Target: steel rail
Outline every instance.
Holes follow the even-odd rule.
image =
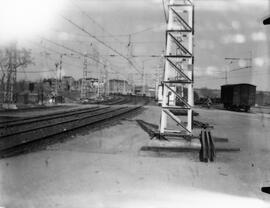
[[[2,138],[6,136],[13,135],[26,132],[32,129],[42,128],[44,126],[48,126],[52,125],[56,123],[67,121],[75,117],[78,118],[83,118],[90,115],[91,117],[91,114],[94,115],[98,114],[99,111],[104,112],[104,110],[110,109],[110,107],[103,107],[105,108],[90,109],[92,110],[75,112],[69,114],[69,113],[62,114],[59,116],[53,116],[40,119],[37,118],[33,120],[24,123],[20,123],[5,127],[4,129],[0,129],[0,133],[1,137]]]
[[[95,113],[91,115],[87,115],[79,117],[70,118],[65,121],[52,122],[52,123],[45,126],[40,126],[37,128],[33,128],[26,130],[23,132],[15,132],[11,135],[2,136],[0,140],[0,151],[12,148],[16,146],[31,142],[52,136],[60,134],[86,126],[93,124],[110,119],[114,117],[117,117],[122,115],[136,110],[143,106],[137,106],[135,107],[123,107],[110,109],[106,109],[99,113]]]
[[[17,120],[12,120],[3,124],[0,124],[0,136],[1,134],[1,129],[6,129],[13,126],[18,126],[32,123],[49,120],[52,119],[62,118],[63,117],[76,115],[95,111],[105,109],[110,107],[92,107],[90,108],[78,109],[71,111],[65,111],[56,113],[52,113],[44,115],[35,116],[31,117],[16,119]]]
[[[24,123],[29,121],[29,122],[33,120],[34,122],[37,119],[41,120],[42,118],[46,119],[48,116],[48,118],[54,116],[60,116],[64,114],[66,115],[68,113],[77,113],[92,110],[94,110],[100,107],[96,106],[94,107],[78,109],[64,110],[66,111],[55,112],[43,115],[39,115],[28,117],[17,118],[17,119],[6,121],[0,121],[0,128],[5,127],[7,127],[12,125],[16,125],[20,123]]]

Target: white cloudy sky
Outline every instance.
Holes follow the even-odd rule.
[[[111,77],[132,77],[139,82],[139,76],[136,76],[136,71],[130,68],[129,63],[118,56],[114,57],[107,56],[115,53],[97,42],[64,19],[66,17],[117,50],[124,55],[128,54],[127,47],[129,34],[131,34],[131,40],[133,44],[133,54],[140,57],[133,58],[140,70],[144,64],[148,82],[153,81],[155,71],[160,63],[160,59],[147,57],[151,55],[160,55],[165,46],[165,23],[162,4],[162,0],[60,0],[56,1],[48,0],[46,5],[43,0],[1,0],[1,6],[2,10],[8,11],[12,6],[7,7],[4,2],[25,3],[16,7],[18,14],[23,13],[15,18],[2,17],[1,28],[5,28],[8,25],[16,25],[17,31],[12,33],[20,36],[17,45],[31,48],[36,64],[23,69],[28,73],[20,73],[20,78],[35,79],[52,76],[54,72],[44,72],[55,68],[54,63],[59,60],[59,53],[72,53],[65,49],[55,45],[43,39],[47,39],[84,53],[92,53],[91,44],[99,50],[103,60],[108,59],[112,66]],[[216,88],[225,83],[224,74],[225,69],[229,71],[245,66],[249,63],[243,62],[230,63],[225,61],[225,57],[249,58],[252,54],[252,69],[245,69],[228,72],[228,79],[229,83],[247,82],[257,85],[259,90],[270,90],[269,80],[270,76],[268,72],[270,63],[269,59],[270,55],[268,51],[270,44],[268,40],[269,32],[269,27],[262,25],[263,18],[270,14],[268,0],[194,0],[195,8],[195,87],[203,87]],[[82,59],[63,56],[63,70],[65,75],[71,75],[79,79],[82,75]],[[96,66],[90,62],[89,69],[93,76],[97,76]],[[0,34],[0,41],[5,42],[4,36],[9,27]],[[35,6],[27,13],[27,3]],[[104,31],[94,23],[93,19],[105,29]],[[90,16],[92,20],[87,17],[83,12]],[[34,71],[40,71],[40,73],[30,73]],[[40,2],[38,5],[32,2]],[[23,33],[24,29],[29,31]],[[25,16],[29,17],[24,20]]]

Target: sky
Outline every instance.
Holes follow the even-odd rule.
[[[16,39],[18,47],[31,49],[35,64],[19,70],[19,78],[34,80],[56,76],[55,63],[60,61],[60,54],[63,54],[62,75],[72,76],[77,79],[82,78],[83,66],[83,59],[82,54],[87,54],[93,55],[93,51],[97,51],[95,58],[99,57],[100,62],[106,63],[110,78],[116,78],[132,80],[136,83],[141,83],[141,76],[137,73],[144,71],[146,75],[146,81],[149,85],[153,85],[157,72],[162,73],[163,67],[161,55],[163,54],[165,46],[165,35],[166,25],[163,8],[162,0],[60,0],[56,1],[50,0],[45,1],[39,0],[0,0],[0,25],[1,29],[0,38],[1,49],[12,39]],[[262,20],[270,14],[268,0],[194,0],[195,8],[195,34],[194,38],[195,76],[194,87],[205,87],[217,89],[225,83],[225,71],[227,70],[227,83],[248,83],[256,85],[258,90],[270,90],[269,77],[270,79],[269,67],[270,63],[269,58],[269,26],[262,25]],[[104,67],[88,59],[89,76],[95,77],[103,76]],[[229,57],[238,58],[252,58],[252,62],[240,60],[232,62],[224,59]],[[132,60],[136,69],[132,68],[126,59],[118,55],[126,57],[133,55]],[[16,4],[16,14],[11,16],[9,10],[13,9]],[[107,45],[109,48],[94,39],[93,36]],[[72,21],[81,29],[71,24]]]

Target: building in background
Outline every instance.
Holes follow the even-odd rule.
[[[144,86],[140,85],[136,85],[134,91],[135,95],[142,96],[147,96],[149,97],[153,95],[151,94],[156,92],[149,92],[155,90],[154,88],[150,88],[150,87],[146,85]]]
[[[75,83],[75,79],[71,76],[63,76],[61,82],[61,89],[65,91],[71,91],[76,89]]]
[[[262,91],[258,91],[256,94],[256,104],[260,106],[269,106],[270,104],[270,92]]]
[[[94,98],[98,96],[98,79],[96,78],[86,78],[86,98]],[[83,87],[82,86],[82,83],[83,79],[79,79],[79,88]]]
[[[110,81],[109,79],[109,93],[112,94],[121,94],[125,95],[128,94],[132,94],[133,92],[132,85],[127,82],[126,80],[115,79],[111,79]]]

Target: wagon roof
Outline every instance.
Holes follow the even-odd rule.
[[[223,85],[220,87],[227,86],[234,86],[247,85],[255,87],[257,86],[251,84],[245,83],[240,83],[238,84],[231,84]]]

